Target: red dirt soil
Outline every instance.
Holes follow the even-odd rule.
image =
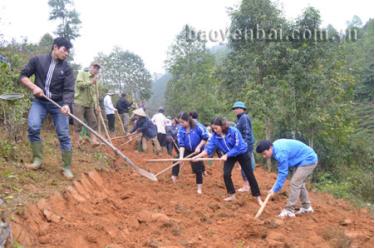
[[[270,201],[259,220],[253,219],[258,207],[254,198],[245,193],[238,193],[236,201],[229,203],[222,201],[226,194],[222,174],[222,164],[218,162],[206,167],[208,175],[204,177],[203,195],[196,194],[195,179],[189,164],[184,164],[177,184],[173,184],[170,179],[170,171],[160,176],[158,182],[152,182],[126,167],[121,159],[117,159],[114,164],[116,169],[109,171],[93,171],[83,174],[63,192],[57,192],[46,199],[42,199],[36,204],[27,206],[24,212],[12,218],[13,238],[26,247],[50,247],[89,248],[150,247],[361,247],[373,247],[373,218],[366,209],[357,209],[345,201],[336,199],[327,194],[311,192],[310,196],[316,213],[283,220],[276,218],[288,198],[285,193],[279,194]],[[158,172],[170,164],[147,164],[143,161],[148,158],[156,158],[153,154],[134,153],[133,145],[120,146],[124,141],[116,140],[117,145],[136,163],[142,167],[154,172]],[[263,194],[273,185],[276,176],[258,167],[255,174]],[[241,186],[240,170],[233,169],[233,179],[237,187]],[[109,149],[103,148],[106,152],[111,153]]]

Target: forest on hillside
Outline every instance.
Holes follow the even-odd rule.
[[[215,115],[224,115],[230,120],[236,119],[230,108],[235,100],[241,100],[247,104],[249,113],[253,118],[256,140],[266,139],[293,138],[301,140],[315,149],[319,156],[319,168],[314,179],[320,189],[331,192],[338,196],[365,201],[369,203],[373,203],[373,85],[373,55],[374,19],[362,21],[357,15],[348,23],[346,32],[340,32],[331,25],[322,28],[322,18],[318,9],[308,6],[294,21],[286,20],[280,8],[270,0],[243,0],[239,8],[231,11],[231,21],[230,32],[263,29],[266,34],[277,28],[282,28],[289,38],[276,40],[269,39],[257,40],[240,39],[234,35],[229,35],[229,41],[225,53],[219,48],[220,56],[209,50],[205,39],[191,39],[191,32],[197,33],[198,27],[185,26],[176,37],[175,43],[171,46],[166,66],[172,77],[167,84],[165,104],[169,113],[176,114],[181,111],[198,111],[202,122],[208,124]],[[301,36],[290,38],[292,30],[298,30],[301,35],[307,30],[320,30],[319,36],[325,31],[331,35],[324,40],[305,39]]]

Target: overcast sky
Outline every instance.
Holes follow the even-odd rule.
[[[172,43],[176,35],[181,31],[184,24],[189,24],[200,30],[224,29],[230,25],[227,8],[239,6],[240,0],[147,0],[108,0],[102,1],[74,0],[75,8],[79,12],[82,23],[80,31],[81,36],[74,41],[75,61],[83,66],[87,66],[98,52],[109,53],[114,46],[119,46],[124,49],[135,53],[142,57],[147,68],[152,73],[157,72],[161,74],[164,70],[164,64],[168,48]],[[13,38],[20,40],[25,37],[32,42],[38,42],[45,32],[53,33],[57,24],[47,20],[49,11],[48,0],[0,0],[0,32],[7,41]],[[345,1],[310,0],[280,0],[279,3],[282,7],[285,16],[289,19],[293,19],[300,15],[306,6],[313,6],[320,10],[324,25],[331,24],[339,30],[346,28],[346,22],[352,19],[353,15],[358,15],[364,22],[373,17],[374,1],[367,0]]]

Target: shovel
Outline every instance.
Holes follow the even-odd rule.
[[[152,173],[145,170],[141,168],[135,164],[117,148],[98,133],[74,115],[70,113],[68,113],[68,115],[85,127],[103,142],[108,146],[118,155],[124,159],[136,172],[145,177],[153,181],[158,181],[157,177]],[[44,98],[51,102],[53,104],[57,107],[61,108],[61,106],[57,103],[45,95]]]

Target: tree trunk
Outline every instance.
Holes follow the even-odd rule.
[[[265,120],[265,132],[266,138],[267,140],[271,140],[272,134],[272,126],[270,118],[266,117]],[[266,163],[266,167],[268,171],[271,171],[272,166],[271,165],[271,159],[267,159]]]

